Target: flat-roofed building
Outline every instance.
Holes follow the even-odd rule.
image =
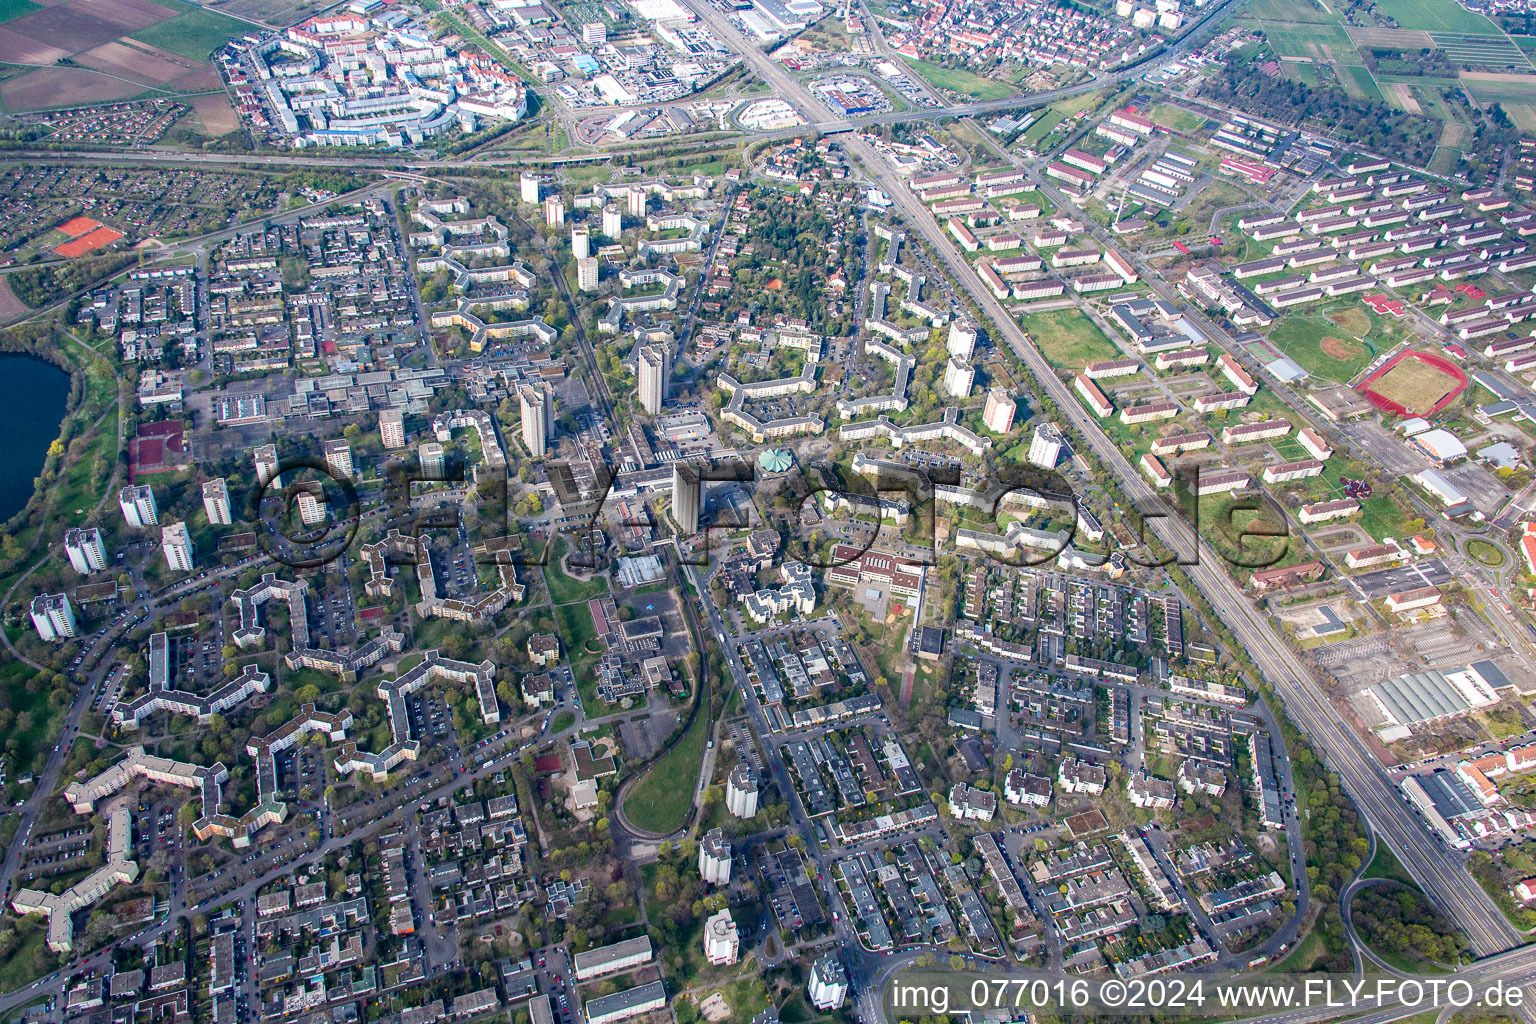
[[[578,981],[585,981],[634,967],[649,962],[653,955],[653,947],[647,935],[634,938],[575,954],[572,958],[573,973]]]

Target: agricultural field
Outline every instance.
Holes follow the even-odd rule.
[[[249,29],[249,25],[233,18],[174,0],[155,0],[162,6],[173,12],[173,16],[132,35],[134,39],[201,62],[206,61],[230,39],[242,35]]]
[[[0,23],[8,22],[25,15],[42,9],[40,5],[28,0],[0,0]]]
[[[1342,27],[1336,24],[1289,24],[1263,22],[1262,26],[1271,47],[1278,56],[1334,61],[1358,62],[1353,43]]]
[[[1386,0],[1376,6],[1379,12],[1392,18],[1400,28],[1433,31],[1501,36],[1500,30],[1483,15],[1469,10],[1453,0]]]
[[[332,6],[325,0],[210,0],[207,6],[235,18],[275,26],[288,26]]]
[[[30,66],[35,69],[0,82],[0,102],[12,112],[96,104],[131,98],[146,93],[203,92],[221,88],[220,78],[208,62],[211,54],[231,38],[249,30],[247,23],[176,0],[125,0],[110,5],[99,0],[69,0],[28,11],[23,5],[31,0],[0,0],[0,18],[6,25],[0,32],[0,63]]]
[[[1076,308],[1024,315],[1020,320],[1021,326],[1053,365],[1076,372],[1088,363],[1117,358],[1123,355],[1098,326]]]

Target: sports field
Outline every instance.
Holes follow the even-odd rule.
[[[1430,415],[1447,405],[1465,389],[1467,382],[1465,374],[1443,357],[1423,352],[1409,351],[1396,356],[1363,383],[1359,389],[1363,395],[1379,408],[1402,415]]]
[[[1292,314],[1283,318],[1269,336],[1269,341],[1306,370],[1309,374],[1345,383],[1364,368],[1375,354],[1374,348],[1360,338],[1352,328],[1359,326],[1345,318],[1331,319],[1325,316]],[[1364,331],[1369,332],[1370,320],[1362,314],[1358,318],[1364,321]],[[1346,319],[1343,325],[1335,319]]]

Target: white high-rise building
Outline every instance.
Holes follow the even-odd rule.
[[[326,441],[323,447],[326,464],[331,473],[338,478],[351,479],[354,475],[354,464],[350,443],[342,439]]]
[[[120,507],[125,520],[130,526],[141,529],[158,525],[158,512],[153,492],[148,485],[130,485],[121,490],[119,496]]]
[[[232,525],[232,509],[226,480],[222,477],[204,482],[203,488],[203,501],[209,525],[222,526]]]
[[[446,461],[445,450],[439,442],[423,442],[417,449],[422,480],[443,480],[446,475]]]
[[[381,442],[386,449],[396,449],[405,447],[407,442],[403,425],[403,413],[397,409],[385,409],[380,412],[378,422]]]
[[[571,242],[573,254],[578,260],[590,257],[590,233],[587,225],[573,225],[571,232]]]
[[[305,525],[315,525],[322,522],[327,518],[328,506],[322,492],[317,493],[318,489],[306,488],[298,493],[296,500],[301,521]]]
[[[994,388],[989,391],[982,421],[988,429],[996,433],[1007,433],[1012,427],[1017,407],[1016,401],[1000,388]]]
[[[957,319],[950,324],[947,342],[948,353],[955,358],[968,361],[972,358],[978,335],[977,325],[973,322],[963,319]]]
[[[635,218],[643,219],[646,214],[646,190],[640,186],[631,186],[628,192],[628,213]]]
[[[42,594],[33,599],[30,606],[31,618],[40,637],[46,641],[60,641],[77,636],[75,616],[72,607],[66,594],[59,594]]]
[[[602,234],[610,239],[618,239],[622,232],[622,213],[618,207],[610,204],[604,207],[602,215]]]
[[[278,458],[275,444],[266,444],[254,448],[252,452],[256,476],[259,486],[281,487],[281,482],[278,471]]]
[[[726,801],[728,810],[735,816],[741,818],[751,818],[757,813],[759,791],[755,774],[750,765],[742,763],[734,767],[728,777],[726,789]]]
[[[596,258],[590,256],[576,260],[578,288],[584,292],[594,291],[598,288],[600,279],[599,262]]]
[[[554,434],[553,395],[549,385],[542,383],[522,386],[519,390],[522,434],[525,445],[533,457],[545,457]]]
[[[520,185],[521,201],[528,204],[537,204],[541,197],[541,180],[535,173],[524,171],[520,176]]]
[[[702,482],[696,469],[679,461],[673,464],[672,514],[684,539],[698,533],[702,500]]]
[[[653,416],[659,416],[666,401],[670,371],[670,354],[665,348],[649,345],[641,345],[637,351],[637,378],[639,399],[643,409]]]
[[[705,882],[718,885],[727,885],[730,880],[732,861],[732,845],[724,839],[723,831],[717,827],[706,833],[699,845],[699,869],[701,877]]]
[[[162,528],[161,544],[167,565],[172,571],[191,572],[194,566],[194,546],[188,530],[184,522],[177,522]]]
[[[546,224],[551,227],[560,227],[565,224],[566,208],[562,198],[557,195],[545,200],[544,209]]]
[[[707,961],[713,965],[729,965],[737,962],[739,955],[739,934],[728,908],[723,908],[706,920],[705,926],[704,949]]]
[[[106,552],[99,529],[95,528],[75,529],[67,530],[64,540],[65,550],[71,566],[82,575],[103,571],[107,566]]]
[[[1031,441],[1028,457],[1029,462],[1044,469],[1054,469],[1066,441],[1059,430],[1053,425],[1047,422],[1038,424]]]
[[[964,362],[957,358],[951,358],[947,363],[944,380],[945,389],[950,396],[957,399],[963,399],[968,398],[974,383],[975,369],[971,364]]]
[[[587,22],[582,25],[582,38],[584,43],[594,45],[601,45],[606,42],[607,38],[606,24],[602,22]]]
[[[846,998],[848,990],[847,978],[843,968],[835,953],[827,953],[814,963],[808,981],[808,995],[814,1006],[823,1011],[828,1011],[841,1007]]]

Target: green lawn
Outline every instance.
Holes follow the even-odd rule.
[[[559,733],[575,724],[575,716],[573,712],[567,711],[561,711],[554,719],[551,726],[551,731],[555,733]]]
[[[1362,876],[1366,878],[1382,878],[1395,880],[1416,888],[1417,884],[1391,851],[1385,844],[1378,842],[1376,853]]]
[[[1347,89],[1358,97],[1377,103],[1385,103],[1384,98],[1369,69],[1362,66],[1340,66],[1341,73],[1345,76],[1344,83]]]
[[[1362,341],[1350,331],[1320,314],[1292,314],[1283,318],[1268,337],[1271,342],[1311,374],[1344,383],[1368,364],[1375,354],[1375,346],[1369,341]],[[1325,348],[1323,339],[1332,339]]]
[[[1076,308],[1028,314],[1020,318],[1021,325],[1041,351],[1052,364],[1064,368],[1079,370],[1088,363],[1118,358],[1123,355],[1097,325]]]
[[[1467,553],[1476,560],[1484,565],[1495,568],[1504,564],[1506,558],[1502,550],[1490,542],[1477,538],[1468,539],[1466,547]]]
[[[1267,967],[1265,973],[1277,974],[1304,973],[1310,970],[1316,962],[1326,956],[1327,952],[1325,944],[1315,930],[1309,930],[1296,944],[1286,958]]]
[[[924,78],[936,87],[981,100],[1001,99],[1012,95],[1018,90],[1010,83],[982,77],[963,69],[954,69],[904,56],[903,60]]]
[[[7,22],[42,9],[40,5],[28,0],[0,0],[0,23]]]
[[[648,769],[646,775],[632,787],[625,799],[623,810],[629,821],[639,828],[658,833],[669,833],[681,828],[687,823],[693,804],[693,796],[709,733],[709,720],[706,702],[695,716],[687,731],[675,745]]]
[[[227,16],[173,0],[153,0],[160,5],[177,12],[172,17],[132,34],[131,38],[198,61],[206,60],[229,40],[242,35],[252,28],[249,24]]]
[[[552,603],[558,605],[587,600],[600,596],[608,591],[607,580],[599,575],[588,581],[580,581],[564,573],[561,568],[561,561],[567,549],[565,537],[559,537],[549,547],[548,562],[543,568]]]
[[[1193,132],[1201,128],[1207,119],[1203,116],[1170,103],[1161,103],[1154,107],[1148,116],[1158,125],[1177,132],[1186,133]]]
[[[1029,127],[1021,138],[1022,144],[1032,147],[1039,143],[1051,130],[1067,118],[1098,103],[1105,95],[1101,92],[1091,92],[1064,99],[1053,104],[1040,114],[1039,119]]]
[[[568,653],[573,660],[579,658],[585,651],[587,643],[596,637],[595,625],[590,611],[585,603],[579,602],[557,606],[554,610],[556,620]]]

